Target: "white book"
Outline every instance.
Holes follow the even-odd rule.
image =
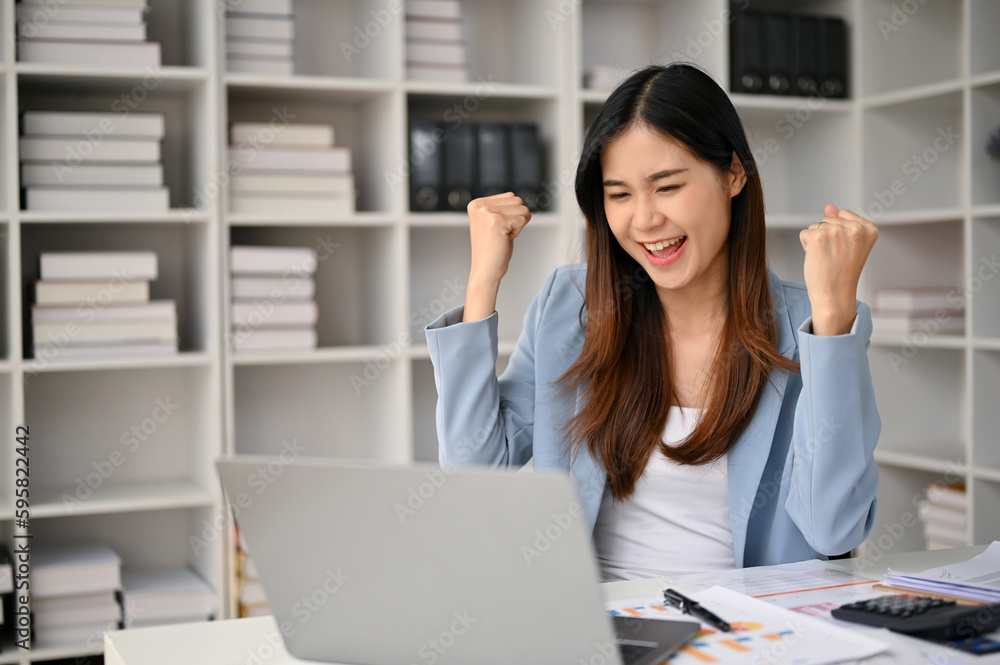
[[[169,189],[165,187],[124,187],[90,186],[64,187],[49,186],[45,187],[28,187],[25,191],[26,210],[148,210],[164,211],[169,209]]]
[[[927,501],[933,504],[967,512],[969,502],[964,487],[955,485],[946,485],[942,483],[932,483],[927,487],[926,494]]]
[[[49,612],[53,611],[64,612],[76,610],[85,610],[92,607],[97,607],[117,602],[116,592],[113,588],[90,593],[54,596],[42,598],[32,599],[31,608],[33,612]]]
[[[77,6],[123,7],[145,9],[148,7],[148,0],[58,0],[58,4]],[[21,0],[21,4],[29,4],[49,6],[52,4],[52,0]]]
[[[56,281],[40,280],[35,282],[35,301],[36,305],[55,306],[83,306],[87,307],[144,303],[149,300],[149,281],[143,280],[110,283],[106,280],[86,281]]]
[[[284,171],[351,172],[351,148],[347,146],[315,147],[301,147],[293,148],[271,145],[251,146],[238,144],[229,148],[228,155],[231,168],[237,172],[248,171]]]
[[[186,615],[177,617],[165,618],[155,618],[147,620],[135,619],[129,620],[126,609],[125,620],[125,627],[134,629],[194,623],[203,622],[211,618],[212,615]]]
[[[224,0],[223,4],[223,8],[230,12],[234,11],[246,13],[288,15],[292,14],[293,7],[292,0]]]
[[[108,280],[105,284],[116,284],[123,280],[155,280],[158,275],[158,267],[157,254],[153,251],[95,252],[45,252],[40,255],[40,279],[45,280]]]
[[[103,136],[98,140],[75,136],[46,137],[24,136],[19,139],[21,161],[61,161],[67,165],[98,162],[157,163],[161,161],[161,148],[159,139],[151,138],[130,138],[126,139],[109,136]]]
[[[114,135],[118,137],[140,137],[162,139],[165,134],[165,119],[162,113],[130,113],[126,115],[95,112],[24,111],[21,116],[21,124],[24,135],[45,135],[74,136],[78,134],[100,134],[101,136]]]
[[[126,628],[130,627],[135,622],[194,616],[204,619],[214,614],[217,609],[213,590],[203,579],[185,566],[161,568],[139,568],[125,567],[122,571],[122,597]]]
[[[967,545],[966,531],[964,527],[956,527],[946,526],[930,523],[923,524],[925,538],[929,540],[952,543],[953,546]]]
[[[146,26],[144,22],[136,24],[124,23],[101,23],[90,21],[81,21],[51,20],[44,23],[35,24],[22,22],[18,24],[18,37],[30,38],[68,40],[103,41],[128,41],[143,42],[146,38]]]
[[[125,66],[129,68],[159,67],[161,63],[161,46],[159,42],[91,42],[83,40],[60,40],[18,39],[18,60],[24,62],[48,63],[78,66],[119,67]]]
[[[294,56],[294,44],[293,40],[250,39],[228,38],[226,42],[226,54],[231,55],[250,55],[291,58]]]
[[[315,297],[315,280],[311,277],[292,276],[288,278],[280,277],[231,277],[231,297],[235,300],[249,300],[266,298],[278,301],[292,301],[307,300]]]
[[[24,162],[21,166],[21,183],[22,187],[43,186],[86,186],[90,185],[105,186],[138,186],[157,187],[163,185],[163,167],[161,163],[121,165],[112,163],[80,164],[71,166],[58,163],[46,163]]]
[[[32,548],[30,580],[32,597],[37,598],[92,593],[121,588],[121,559],[108,544],[96,543],[72,543],[36,545]]]
[[[329,124],[301,123],[265,123],[237,122],[231,124],[229,133],[231,144],[241,144],[245,142],[255,145],[265,143],[275,145],[298,145],[307,146],[330,147],[334,146],[334,126]]]
[[[421,63],[407,62],[407,79],[417,81],[426,81],[456,83],[463,83],[468,81],[469,75],[467,67],[463,66],[428,65]]]
[[[315,326],[318,321],[318,307],[316,301],[274,303],[266,301],[236,301],[231,304],[231,320],[234,327],[268,328],[304,326]]]
[[[12,562],[8,561],[7,562],[0,564],[0,594],[5,594],[14,590],[12,566]],[[2,603],[0,603],[0,624],[2,624]]]
[[[941,309],[956,311],[964,309],[964,297],[960,296],[958,289],[950,288],[917,288],[913,289],[897,288],[881,288],[874,291],[872,306],[875,310],[913,311],[932,312]]]
[[[406,45],[406,58],[408,62],[429,64],[462,65],[466,64],[466,46],[464,42],[417,41],[408,39]]]
[[[102,643],[106,631],[116,630],[120,627],[118,622],[109,622],[107,623],[97,623],[74,626],[66,626],[38,628],[35,632],[35,637],[32,642],[32,648],[79,647],[84,648],[89,645]]]
[[[946,313],[939,317],[933,312],[921,312],[909,313],[873,311],[872,316],[873,327],[876,332],[885,333],[911,333],[922,332],[928,334],[952,334],[964,332],[965,326],[964,313]]]
[[[46,628],[56,628],[86,625],[92,625],[96,622],[101,624],[121,622],[122,616],[122,608],[113,593],[110,598],[103,598],[99,601],[95,601],[85,607],[70,608],[46,607],[40,607],[32,601],[33,627],[37,629]]]
[[[317,217],[321,216],[340,217],[353,215],[356,211],[353,197],[337,196],[306,196],[301,194],[292,196],[253,196],[241,194],[235,194],[230,197],[230,214],[251,214],[272,215],[278,217],[291,217],[296,216]]]
[[[176,338],[168,341],[111,343],[103,342],[79,342],[72,340],[69,344],[57,343],[45,343],[33,345],[33,358],[44,358],[48,360],[100,358],[115,358],[132,356],[139,357],[176,355],[178,351],[178,343]]]
[[[926,501],[924,501],[918,504],[918,514],[921,520],[925,524],[936,524],[942,526],[960,529],[964,529],[967,523],[967,512],[963,510],[956,510],[933,504]]]
[[[176,321],[177,317],[177,308],[174,300],[158,300],[140,304],[87,305],[74,307],[32,306],[32,323],[64,321],[74,321],[86,323],[93,321],[111,321],[133,319],[158,319]]]
[[[228,55],[226,60],[227,64],[226,68],[228,72],[283,76],[292,76],[294,72],[294,59],[289,57],[277,57]]]
[[[310,194],[327,194],[332,196],[355,197],[353,174],[349,173],[300,174],[256,172],[254,173],[238,173],[232,175],[229,189],[231,193],[239,194],[280,195]]]
[[[15,5],[16,17],[19,23],[39,24],[50,20],[65,21],[82,21],[102,23],[142,23],[145,9],[135,7],[99,6],[95,3],[85,6],[72,6],[64,2],[50,2],[45,3],[44,7],[32,3],[24,2]]]
[[[284,39],[294,39],[294,22],[290,16],[276,15],[254,18],[240,16],[234,17],[226,16],[226,37],[249,38]]]
[[[310,247],[256,246],[231,246],[230,251],[230,270],[233,275],[271,274],[283,276],[311,275],[315,271],[318,264],[315,250]]]
[[[445,18],[456,19],[461,17],[461,3],[457,0],[406,0],[406,17],[417,16],[433,18]]]
[[[317,348],[318,339],[316,330],[312,328],[292,329],[262,329],[256,328],[246,334],[233,333],[231,338],[234,351],[244,352],[249,351],[284,350],[308,350]]]
[[[449,19],[436,19],[412,17],[406,17],[406,36],[407,40],[415,39],[420,40],[462,41],[464,37],[462,24],[461,20]]]
[[[51,340],[67,334],[75,340],[109,342],[148,341],[169,342],[177,338],[177,322],[173,320],[143,319],[135,320],[99,321],[83,323],[60,321],[33,323],[34,340]],[[73,333],[68,332],[72,327]]]

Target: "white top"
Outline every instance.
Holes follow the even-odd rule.
[[[595,525],[594,544],[603,581],[618,581],[734,568],[735,564],[727,482],[727,455],[705,465],[681,465],[666,459],[658,449],[652,455],[632,497],[625,502],[615,502],[606,487]],[[704,409],[671,406],[663,438],[665,445],[676,446],[689,436],[703,414]]]

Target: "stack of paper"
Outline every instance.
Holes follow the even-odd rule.
[[[462,32],[461,3],[457,0],[408,0],[406,4],[406,47],[407,77],[412,80],[423,80],[457,82],[465,82],[468,78],[466,45]]]
[[[957,288],[881,288],[873,293],[872,311],[873,327],[876,332],[904,334],[922,332],[930,336],[946,333],[961,333],[965,330],[964,298]]]
[[[887,582],[899,587],[988,602],[1000,602],[1000,541],[994,541],[983,553],[965,562],[933,568],[919,573],[907,573],[889,570],[886,576]]]
[[[178,322],[175,300],[149,300],[149,283],[158,277],[158,262],[156,252],[137,251],[133,252],[47,252],[40,255],[40,280],[36,284],[36,301],[32,309],[32,326],[35,358],[51,361],[57,358],[113,356],[125,354],[159,355],[178,353]]]
[[[238,72],[289,76],[293,74],[294,64],[293,48],[294,40],[294,17],[292,11],[292,0],[242,0],[228,5],[233,9],[226,9],[226,62],[228,72]]]
[[[925,499],[918,504],[918,516],[923,526],[927,550],[950,548],[969,544],[967,534],[968,499],[964,485],[946,485],[942,483],[933,483],[928,486]]]
[[[122,570],[122,598],[125,628],[141,627],[202,621],[212,618],[216,611],[215,595],[211,587],[200,577],[186,567],[180,567],[142,569],[138,568],[126,568]]]
[[[22,135],[20,139],[21,181],[24,192],[25,210],[167,210],[169,206],[169,189],[163,185],[163,168],[161,158],[161,144],[165,135],[164,115],[156,113],[109,113],[26,111],[22,116]]]
[[[334,125],[279,122],[258,123],[238,122],[232,124],[230,130],[230,212],[288,216],[298,215],[317,216],[340,216],[352,214],[355,210],[354,181],[351,168],[351,149],[346,146],[334,146]]]
[[[310,247],[232,246],[230,259],[233,299],[231,306],[231,348],[235,351],[287,349],[307,350],[317,347],[318,305],[313,297],[314,289],[313,275],[317,267],[316,252]]]
[[[78,644],[100,643],[104,631],[119,628],[121,620],[121,609],[115,593],[121,588],[121,559],[108,545],[101,543],[77,543],[36,547],[32,550],[31,591],[31,606],[36,639],[39,645]]]
[[[151,67],[159,67],[161,59],[160,42],[147,41],[144,13],[148,9],[147,0],[119,0],[113,3],[90,0],[23,0],[15,6],[17,14],[18,60],[25,62],[57,63],[65,65]]]

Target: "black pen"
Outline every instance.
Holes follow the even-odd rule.
[[[732,629],[729,623],[728,623],[712,612],[706,609],[695,601],[672,589],[667,589],[663,591],[666,604],[679,608],[683,613],[692,615],[724,632],[730,632]]]

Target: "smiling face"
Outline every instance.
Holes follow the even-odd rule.
[[[611,231],[623,249],[648,272],[665,304],[672,294],[684,291],[692,293],[719,293],[726,288],[729,268],[727,240],[730,226],[731,198],[741,191],[747,179],[737,159],[733,170],[720,174],[711,164],[696,157],[682,144],[644,125],[636,125],[605,145],[600,157],[604,189],[604,207]]]

